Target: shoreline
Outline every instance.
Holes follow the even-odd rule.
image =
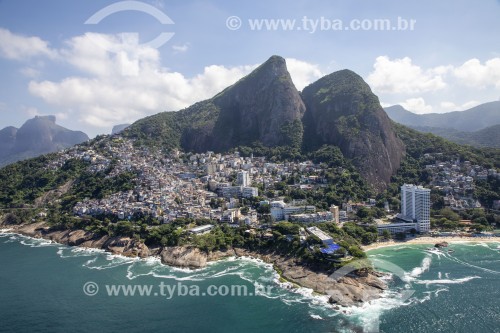
[[[450,244],[461,243],[499,243],[500,246],[500,238],[498,237],[483,238],[465,237],[460,237],[457,236],[453,237],[420,237],[409,240],[403,241],[396,241],[392,240],[383,242],[379,242],[364,246],[361,248],[366,252],[377,249],[388,247],[400,246],[405,245],[434,245],[438,243],[445,242]]]
[[[223,251],[204,252],[197,248],[190,246],[185,246],[149,248],[143,243],[126,237],[99,236],[83,230],[50,230],[46,223],[42,222],[17,225],[6,225],[0,221],[0,229],[11,229],[7,232],[30,237],[46,239],[59,244],[83,248],[99,249],[112,254],[146,259],[152,257],[159,257],[162,264],[172,267],[195,269],[203,268],[211,263],[231,256],[240,257],[251,257],[273,265],[274,271],[287,281],[302,287],[311,289],[316,293],[326,295],[331,305],[345,307],[358,306],[381,297],[387,286],[380,278],[380,272],[368,272],[355,276],[348,275],[335,279],[330,277],[331,271],[318,271],[299,261],[295,257],[285,256],[274,251],[259,251],[241,248],[230,248]]]

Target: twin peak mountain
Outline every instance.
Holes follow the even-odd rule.
[[[300,93],[294,85],[283,58],[278,56],[273,56],[248,75],[210,99],[195,104],[178,112],[164,112],[138,121],[125,131],[124,135],[139,138],[153,144],[172,148],[176,147],[195,152],[213,151],[222,152],[240,146],[251,146],[257,143],[270,147],[287,146],[311,152],[323,145],[331,145],[338,146],[346,158],[350,159],[365,179],[377,190],[383,190],[389,182],[391,177],[399,167],[404,153],[404,144],[397,136],[386,113],[381,106],[377,97],[359,75],[349,70],[342,70],[328,75],[309,85]]]

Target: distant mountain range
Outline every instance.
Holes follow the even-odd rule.
[[[80,131],[72,131],[56,124],[56,120],[55,116],[38,116],[27,121],[18,129],[14,127],[10,126],[0,130],[0,167],[17,161],[64,149],[83,142],[89,140],[89,137],[84,133]]]
[[[385,108],[386,113],[394,121],[422,132],[432,133],[454,142],[461,144],[466,144],[479,147],[495,147],[500,148],[500,101],[485,103],[464,111],[458,111],[440,114],[435,113],[427,114],[416,114],[404,109],[401,105],[397,105]]]

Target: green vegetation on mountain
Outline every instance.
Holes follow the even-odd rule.
[[[211,150],[218,152],[223,152],[240,145],[250,145],[255,142],[259,142],[268,147],[281,146],[299,147],[302,141],[302,125],[300,120],[305,110],[303,103],[298,92],[294,86],[285,65],[285,61],[282,57],[273,56],[250,74],[212,98],[195,104],[183,110],[173,113],[166,112],[140,120],[122,132],[125,136],[138,139],[138,143],[165,148],[181,148],[187,151],[201,152]]]
[[[439,154],[441,160],[453,160],[470,161],[472,164],[481,165],[487,168],[500,168],[500,150],[491,148],[476,148],[468,146],[464,146],[450,142],[440,137],[429,133],[425,134],[396,123],[392,123],[398,135],[404,141],[406,148],[406,154],[397,173],[392,178],[391,183],[383,193],[379,194],[379,198],[398,198],[401,184],[408,183],[427,185],[429,183],[428,172],[424,167],[431,162],[425,158],[424,154]],[[477,181],[475,194],[477,199],[487,207],[491,207],[493,200],[498,199],[500,192],[497,179],[489,177],[486,181]]]
[[[54,189],[79,176],[79,175],[85,167],[85,163],[79,160],[70,160],[64,164],[61,168],[56,171],[47,170],[46,166],[57,156],[54,154],[49,154],[43,156],[15,163],[0,169],[0,203],[4,208],[9,207],[22,207],[26,205],[34,204],[35,199],[41,196],[48,191]]]
[[[298,223],[280,222],[272,227],[269,205],[259,205],[260,200],[284,199],[287,203],[293,200],[304,200],[304,204],[313,205],[321,210],[350,201],[358,202],[375,197],[377,206],[370,209],[359,209],[357,217],[364,224],[346,223],[342,228],[330,222],[315,225],[332,236],[342,247],[341,252],[364,257],[359,245],[373,243],[378,236],[372,220],[384,217],[384,204],[387,200],[393,209],[398,209],[399,188],[403,183],[428,184],[431,176],[426,169],[426,154],[438,154],[442,160],[464,160],[488,168],[500,168],[500,154],[498,149],[478,149],[452,143],[434,135],[421,133],[390,121],[369,86],[355,73],[345,70],[328,75],[305,88],[301,96],[295,88],[282,58],[272,57],[251,73],[212,98],[195,104],[178,112],[165,112],[139,120],[118,135],[99,137],[82,145],[93,152],[68,155],[62,166],[54,164],[59,155],[53,154],[14,164],[0,170],[0,203],[10,224],[30,221],[46,214],[51,227],[58,230],[81,229],[100,235],[126,236],[143,241],[149,246],[168,246],[193,245],[205,251],[222,250],[231,247],[244,247],[250,249],[267,249],[330,267],[338,265],[322,257],[319,250],[320,242],[310,235],[304,244]],[[157,212],[154,201],[147,202],[152,214],[143,214],[141,208],[122,221],[107,208],[96,212],[101,215],[75,217],[72,211],[76,203],[85,199],[102,199],[114,193],[135,189],[135,180],[141,172],[162,165],[168,159],[146,160],[121,168],[119,173],[113,173],[118,156],[128,156],[111,149],[112,144],[122,142],[131,137],[138,151],[145,156],[175,149],[191,152],[224,152],[238,150],[241,156],[265,156],[267,162],[303,161],[311,160],[320,167],[307,171],[306,164],[270,173],[274,181],[255,184],[262,196],[243,201],[243,215],[254,209],[260,216],[262,229],[254,228],[251,233],[247,227],[220,223],[211,232],[204,235],[193,235],[187,231],[194,226],[214,222],[201,219],[178,218],[165,225],[151,215]],[[489,207],[498,197],[500,181],[490,177],[484,181],[476,181],[475,197]],[[442,208],[442,195],[432,192],[433,209],[444,216],[432,222],[447,229],[457,223],[457,217]],[[492,220],[491,216],[473,216],[475,225],[485,225]],[[98,157],[107,162],[94,169],[91,160]],[[221,199],[213,199],[209,204],[215,209],[225,204]],[[313,179],[305,186],[301,186],[301,177]],[[157,186],[143,184],[149,192]],[[182,199],[176,197],[171,201],[182,205]],[[153,164],[141,170],[143,161]],[[193,155],[186,154],[181,157],[186,161]],[[234,181],[234,176],[230,175],[227,183]]]
[[[342,70],[326,76],[306,87],[302,93],[302,97],[306,106],[306,111],[303,119],[304,127],[304,148],[310,151],[324,144],[334,145],[340,148],[345,157],[350,159],[364,178],[377,190],[382,190],[389,183],[390,178],[399,167],[404,151],[404,146],[393,130],[389,119],[381,107],[378,99],[360,76],[349,70]]]

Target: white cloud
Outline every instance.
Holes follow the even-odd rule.
[[[446,112],[455,111],[461,111],[469,109],[480,104],[480,102],[474,100],[461,104],[455,104],[454,102],[446,101],[440,103],[440,107],[442,111]]]
[[[136,44],[137,40],[128,38],[131,34],[109,35],[94,33],[86,33],[85,35],[74,37],[66,42],[67,48],[62,50],[61,53],[66,61],[86,74],[98,76],[135,75],[139,74],[139,59],[142,67],[158,67],[159,59],[159,54],[157,50],[153,48]]]
[[[50,58],[54,58],[57,56],[57,52],[49,47],[49,43],[38,37],[29,37],[13,33],[6,29],[0,28],[0,54],[6,58],[16,60],[25,60],[37,56],[45,56]]]
[[[91,126],[106,128],[119,123],[132,122],[142,117],[165,110],[174,111],[181,109],[201,100],[211,97],[247,74],[257,66],[246,66],[226,67],[218,65],[207,66],[201,74],[188,78],[180,73],[170,71],[160,66],[158,50],[147,46],[123,47],[116,53],[105,51],[121,41],[115,36],[89,34],[72,38],[67,44],[67,48],[61,51],[64,59],[85,74],[85,77],[76,76],[68,77],[58,82],[50,81],[30,81],[29,86],[30,93],[41,98],[47,103],[65,110],[74,108],[78,112],[80,121]]]
[[[193,77],[186,77],[181,73],[171,71],[161,66],[158,50],[147,46],[129,45],[125,42],[123,36],[112,36],[93,33],[75,37],[66,42],[66,48],[59,51],[62,59],[84,74],[68,77],[60,81],[32,80],[29,84],[30,93],[43,99],[46,103],[64,110],[74,109],[77,119],[85,124],[100,128],[107,128],[118,123],[129,123],[145,116],[164,111],[176,111],[199,101],[213,96],[255,69],[258,65],[250,65],[227,67],[220,65],[205,66],[203,72]],[[298,90],[323,75],[317,66],[296,59],[286,59],[288,67]],[[111,48],[114,52],[108,52]]]
[[[385,56],[380,56],[376,58],[373,72],[369,74],[367,81],[376,93],[417,93],[435,91],[445,88],[446,84],[443,79],[443,75],[449,71],[449,66],[440,66],[432,69],[424,70],[420,67],[412,63],[412,60],[408,57],[392,60]]]
[[[40,75],[40,71],[37,69],[30,67],[25,67],[21,69],[20,72],[23,76],[30,78],[35,78],[39,76]]]
[[[417,97],[419,98],[410,98],[403,102],[402,102],[398,104],[402,105],[405,109],[418,114],[430,113],[434,112],[432,106],[426,104],[425,100],[421,97]]]
[[[287,67],[289,71],[295,86],[300,91],[305,87],[311,83],[315,81],[324,75],[319,68],[319,66],[292,58],[287,58],[286,61]]]
[[[460,80],[460,82],[468,86],[482,88],[489,86],[495,86],[496,88],[500,88],[500,58],[494,58],[487,60],[484,64],[481,64],[480,60],[474,58],[467,61],[459,67],[458,67],[453,70],[453,74]]]

